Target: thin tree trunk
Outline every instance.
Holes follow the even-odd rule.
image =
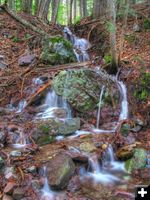
[[[87,1],[86,0],[82,0],[83,8],[83,17],[86,17],[87,15]]]
[[[51,0],[47,0],[45,3],[43,13],[43,17],[42,17],[44,21],[45,21],[49,20],[47,19],[49,10],[49,5],[50,7]]]
[[[77,12],[76,14],[77,11],[76,6],[77,8],[77,4],[76,0],[74,0],[73,3],[73,18],[75,23]]]
[[[73,0],[70,0],[70,9],[69,20],[69,24],[72,24],[72,10]]]
[[[53,0],[52,9],[52,14],[51,21],[54,23],[56,23],[58,11],[59,4],[60,0]]]
[[[22,0],[22,4],[23,8],[22,6],[24,12],[30,14],[31,14],[32,10],[32,0]]]

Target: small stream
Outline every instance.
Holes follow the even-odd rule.
[[[115,158],[115,154],[113,149],[111,145],[108,145],[104,155],[100,162],[98,156],[89,154],[89,171],[85,171],[82,176],[85,177],[89,177],[96,182],[106,185],[109,184],[118,184],[126,182],[123,177],[126,174],[123,162],[118,162]],[[66,113],[65,117],[61,117],[64,119],[72,118],[72,113],[71,108],[66,98],[65,94],[68,88],[64,87],[64,94],[65,98],[57,95],[53,89],[48,91],[44,102],[39,108],[39,113],[35,117],[36,120],[41,119],[56,118],[55,114],[56,110],[60,109],[64,109]],[[71,41],[73,45],[74,52],[79,63],[90,59],[87,51],[90,47],[90,43],[86,39],[78,38],[66,27],[64,30],[64,34],[65,38]],[[125,85],[122,81],[118,81],[116,78],[112,77],[115,81],[119,91],[121,99],[121,106],[119,118],[117,124],[122,120],[128,119],[128,106],[127,93],[127,89]],[[115,132],[116,127],[111,130],[102,130],[99,126],[101,118],[101,107],[105,90],[105,86],[100,87],[99,105],[98,103],[97,118],[96,127],[91,131],[97,133],[111,133]],[[41,190],[42,194],[41,200],[47,199],[51,200],[55,199],[55,195],[49,186],[46,172],[46,168],[44,165],[43,170],[44,185]],[[18,141],[14,144],[14,148],[24,148],[27,143],[25,139],[21,139],[22,142]],[[78,130],[73,136],[69,137],[70,139],[84,134],[91,134],[91,132],[80,130]],[[26,106],[26,102],[24,100],[19,103],[17,112],[21,112],[24,108]],[[42,84],[41,79],[32,80],[38,84]],[[68,71],[66,81],[66,85],[71,73],[72,72]]]

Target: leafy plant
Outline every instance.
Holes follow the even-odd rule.
[[[106,54],[104,57],[105,62],[106,64],[110,64],[112,60],[112,56],[110,54]]]

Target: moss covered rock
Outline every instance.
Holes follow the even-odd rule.
[[[126,161],[125,166],[126,170],[130,173],[135,170],[137,169],[141,169],[145,167],[146,165],[147,155],[145,150],[141,148],[137,148],[134,150],[134,154],[132,158]]]
[[[62,189],[66,187],[69,181],[69,180],[73,174],[75,170],[75,166],[71,158],[67,155],[63,153],[58,153],[60,154],[56,154],[47,164],[47,172],[49,184],[52,185],[50,186],[56,189]]]
[[[70,104],[74,109],[80,111],[78,112],[86,113],[90,111],[92,111],[98,106],[99,100],[100,88],[102,88],[102,86],[106,84],[103,79],[103,78],[98,75],[98,74],[91,70],[85,69],[77,69],[79,70],[62,71],[53,79],[53,83],[52,84],[55,91],[57,95],[63,96]],[[104,100],[106,104],[107,103],[111,101],[111,98],[109,94],[108,87],[103,96],[103,102]],[[116,97],[116,93],[112,96]],[[112,91],[116,91],[114,88]],[[110,101],[107,101],[109,97]],[[113,85],[110,86],[113,87]]]
[[[85,112],[92,111],[97,105],[99,100],[100,84],[97,80],[97,76],[96,73],[95,73],[90,70],[84,69],[79,69],[81,70],[63,71],[62,71],[54,78],[53,83],[53,87],[56,93],[66,98],[71,105],[72,107],[81,112]],[[64,89],[65,87],[65,91],[64,93]]]
[[[76,61],[76,58],[74,53],[73,50],[72,44],[68,41],[64,39],[64,38],[60,36],[55,36],[57,37],[53,37],[44,39],[43,43],[43,47],[42,52],[40,56],[40,59],[43,63],[52,65],[63,64],[74,62]]]

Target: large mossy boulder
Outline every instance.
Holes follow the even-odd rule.
[[[85,112],[92,111],[96,107],[99,100],[100,87],[101,87],[100,83],[97,80],[97,75],[93,71],[85,69],[79,69],[81,70],[61,71],[53,80],[53,87],[58,96],[59,95],[60,95],[66,98],[73,108],[81,112]],[[65,92],[64,90],[65,87]]]
[[[145,150],[141,148],[136,148],[134,151],[133,157],[125,162],[125,166],[126,170],[130,173],[135,170],[138,169],[142,169],[146,167],[147,158],[147,154]]]
[[[40,59],[42,63],[53,65],[64,64],[74,62],[76,61],[75,53],[74,55],[72,44],[68,41],[63,38],[64,37],[58,36],[56,36],[54,37],[44,39],[43,43],[43,47],[42,52],[40,56]]]
[[[51,159],[50,160],[47,164],[47,170],[48,180],[51,187],[57,189],[62,189],[66,187],[71,177],[74,173],[75,169],[75,166],[72,160],[68,155],[63,153],[58,153],[60,154],[57,154]]]
[[[74,109],[80,112],[86,113],[90,111],[93,111],[98,105],[99,101],[100,89],[101,89],[103,85],[107,85],[106,81],[95,72],[91,70],[87,69],[79,69],[77,70],[61,71],[53,80],[52,86],[55,91],[57,95],[63,96],[70,104]],[[103,101],[109,101],[110,103],[111,99],[110,94],[107,87],[103,96]],[[114,89],[113,89],[112,91],[118,91]],[[116,92],[114,96],[115,98]],[[113,87],[113,85],[110,86]]]

